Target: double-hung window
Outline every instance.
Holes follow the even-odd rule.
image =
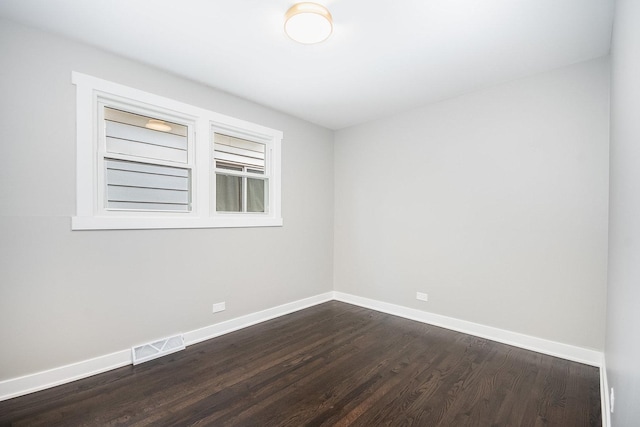
[[[214,132],[214,162],[216,189],[216,212],[265,212],[268,208],[268,177],[265,166],[267,150],[265,144],[234,137]]]
[[[282,132],[137,90],[74,72],[72,78],[77,88],[77,215],[72,218],[72,229],[196,228],[221,227],[282,226],[280,211],[280,148]]]

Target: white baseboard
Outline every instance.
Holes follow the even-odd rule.
[[[127,349],[91,359],[40,372],[6,380],[0,382],[0,401],[28,394],[67,383],[105,372],[114,369],[131,364],[131,350]]]
[[[0,381],[0,401],[28,394],[74,381],[124,366],[132,364],[131,348],[106,355],[56,368],[2,381]],[[333,300],[333,292],[322,294],[285,304],[192,331],[184,333],[185,345],[190,345],[281,316],[328,301]]]
[[[604,362],[601,352],[542,339],[470,322],[405,307],[340,292],[332,291],[250,314],[192,331],[183,334],[187,346],[238,330],[331,300],[336,300],[383,312],[405,318],[434,325],[542,353],[594,366],[601,367],[601,394],[603,401],[603,424],[608,413],[608,389],[606,385],[606,369],[602,366]],[[124,366],[132,363],[131,350],[127,349],[103,356],[56,368],[16,378],[0,381],[0,401],[24,395],[84,378]]]
[[[297,311],[325,302],[333,300],[333,291],[322,294],[253,313],[189,332],[183,334],[185,338],[185,343],[187,346],[213,338],[272,319]]]
[[[406,307],[340,292],[334,291],[334,299],[378,311],[464,333],[549,355],[598,367],[602,364],[602,353],[596,350],[569,345],[492,327]]]
[[[569,345],[526,335],[449,317],[357,296],[345,293],[334,291],[333,295],[336,300],[401,317],[488,339],[545,354],[593,366],[598,367],[600,372],[600,387],[602,422],[602,427],[611,427],[611,419],[609,389],[606,368],[605,356],[601,351]]]

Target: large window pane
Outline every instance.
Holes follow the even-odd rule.
[[[190,173],[189,169],[110,159],[105,159],[105,173],[106,193],[105,208],[112,209],[144,210],[155,211],[178,211],[183,212],[190,211]]]

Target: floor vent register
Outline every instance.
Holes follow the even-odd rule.
[[[134,347],[132,347],[132,355],[133,365],[135,365],[167,355],[185,349],[184,339],[183,335],[178,335],[166,338],[160,340]]]

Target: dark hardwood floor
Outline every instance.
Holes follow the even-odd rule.
[[[556,358],[339,302],[332,301],[189,347],[184,351],[136,366],[129,366],[54,388],[0,403],[0,425],[53,426],[159,425],[166,426],[200,425],[229,426],[360,426],[396,425],[410,426],[601,426],[599,375],[597,368]]]

